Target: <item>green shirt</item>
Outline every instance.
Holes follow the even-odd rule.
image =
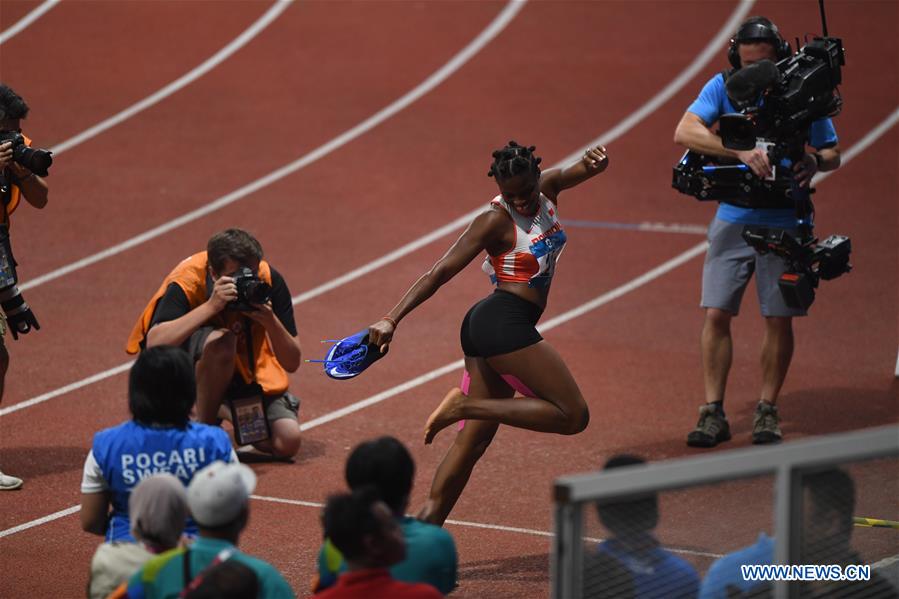
[[[406,544],[406,559],[389,569],[393,578],[399,581],[414,583],[428,583],[444,594],[448,594],[455,588],[457,575],[457,556],[454,542],[451,535],[443,528],[408,517],[398,519]],[[340,551],[327,539],[320,550],[318,561],[318,580],[313,583],[313,592],[317,592],[335,585],[338,576],[347,570],[347,566]]]
[[[223,549],[230,548],[235,552],[228,558],[237,561],[253,570],[257,576],[260,590],[259,599],[272,599],[294,598],[295,594],[280,573],[272,566],[264,561],[242,553],[229,541],[200,537],[189,547],[190,571],[192,576],[197,576],[210,564]],[[162,599],[177,598],[185,585],[183,567],[184,548],[177,548],[161,554],[148,561],[129,581],[127,590],[129,599]]]

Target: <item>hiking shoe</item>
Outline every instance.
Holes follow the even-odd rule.
[[[728,423],[724,415],[719,407],[713,404],[705,404],[699,408],[700,415],[699,420],[694,430],[687,435],[687,445],[694,447],[713,447],[721,442],[730,440],[731,436]]]
[[[776,406],[760,400],[756,408],[753,424],[752,441],[753,444],[763,444],[776,443],[782,440],[782,433],[779,427],[779,418]]]
[[[12,476],[6,475],[0,472],[0,491],[15,490],[21,488],[23,484],[23,480]]]

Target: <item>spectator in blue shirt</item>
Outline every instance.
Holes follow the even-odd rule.
[[[390,572],[394,579],[405,582],[430,584],[445,595],[456,587],[457,556],[454,542],[450,534],[441,527],[420,521],[405,515],[411,493],[415,467],[411,455],[401,442],[392,437],[386,436],[359,444],[346,461],[345,477],[348,485],[352,491],[368,486],[376,488],[380,499],[390,508],[402,531],[406,546],[406,558],[391,567]],[[327,538],[320,551],[318,561],[318,579],[313,584],[313,591],[317,592],[333,586],[339,576],[347,570],[347,564],[340,552]]]
[[[129,520],[128,501],[132,490],[140,481],[157,473],[171,473],[186,486],[197,471],[217,460],[229,462],[238,461],[227,433],[218,427],[192,422],[188,419],[196,397],[196,385],[193,365],[186,351],[172,346],[161,346],[142,351],[131,369],[129,377],[129,406],[133,419],[95,434],[91,451],[86,458],[82,482],[81,523],[85,531],[104,536],[107,541],[134,541]],[[196,535],[196,526],[188,520],[186,531],[188,535]]]
[[[797,227],[796,211],[792,208],[746,208],[722,201],[708,231],[710,245],[704,265],[701,306],[706,310],[701,338],[705,399],[697,426],[687,437],[687,445],[699,447],[712,447],[732,437],[723,406],[725,389],[732,358],[731,319],[737,315],[745,288],[754,272],[761,313],[765,320],[765,333],[762,345],[762,384],[753,424],[752,441],[756,444],[778,442],[782,439],[776,402],[788,370],[793,352],[792,317],[805,315],[805,311],[787,306],[776,283],[786,268],[783,259],[772,254],[760,255],[741,238],[744,225],[761,225],[795,232]],[[742,151],[725,149],[720,138],[711,128],[723,114],[737,112],[726,95],[725,78],[735,71],[717,74],[709,80],[680,120],[673,140],[697,153],[743,162],[758,177],[772,175],[772,165],[764,148]],[[732,40],[728,56],[734,70],[765,60],[777,61],[790,55],[791,49],[772,22],[765,17],[751,17],[742,24]],[[796,190],[807,188],[816,172],[837,169],[841,163],[837,135],[829,118],[813,122],[808,133],[806,152],[797,163],[776,166],[793,169]]]
[[[597,502],[599,519],[612,535],[597,547],[598,556],[606,561],[587,558],[585,577],[597,590],[612,594],[607,596],[628,596],[637,599],[694,599],[699,591],[699,576],[690,564],[661,547],[653,532],[659,521],[658,499],[655,492],[623,500],[602,500]],[[625,454],[612,457],[604,466],[604,470],[646,463],[643,458]],[[622,567],[618,569],[598,565],[616,561]]]
[[[802,477],[803,499],[799,564],[837,565],[842,566],[864,564],[860,556],[852,550],[851,541],[855,503],[855,489],[853,480],[846,472],[835,468]],[[742,565],[772,565],[774,560],[775,540],[761,532],[755,544],[724,556],[713,563],[702,582],[699,599],[769,599],[774,596],[771,583],[743,578]],[[870,579],[857,581],[825,581],[805,582],[799,585],[798,596],[803,599],[819,598],[896,599],[899,595],[888,581],[872,570]]]

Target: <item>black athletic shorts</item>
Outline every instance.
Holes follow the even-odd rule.
[[[510,292],[498,289],[491,295],[474,305],[465,316],[460,331],[461,346],[465,355],[471,357],[489,357],[509,353],[537,343],[543,339],[535,327],[543,311],[540,307]]]

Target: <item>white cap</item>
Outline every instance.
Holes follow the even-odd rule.
[[[256,474],[248,467],[239,463],[227,463],[220,461],[216,461],[194,474],[187,491],[188,504],[192,516],[198,525],[209,528],[219,527],[233,522],[246,506],[256,484]]]

